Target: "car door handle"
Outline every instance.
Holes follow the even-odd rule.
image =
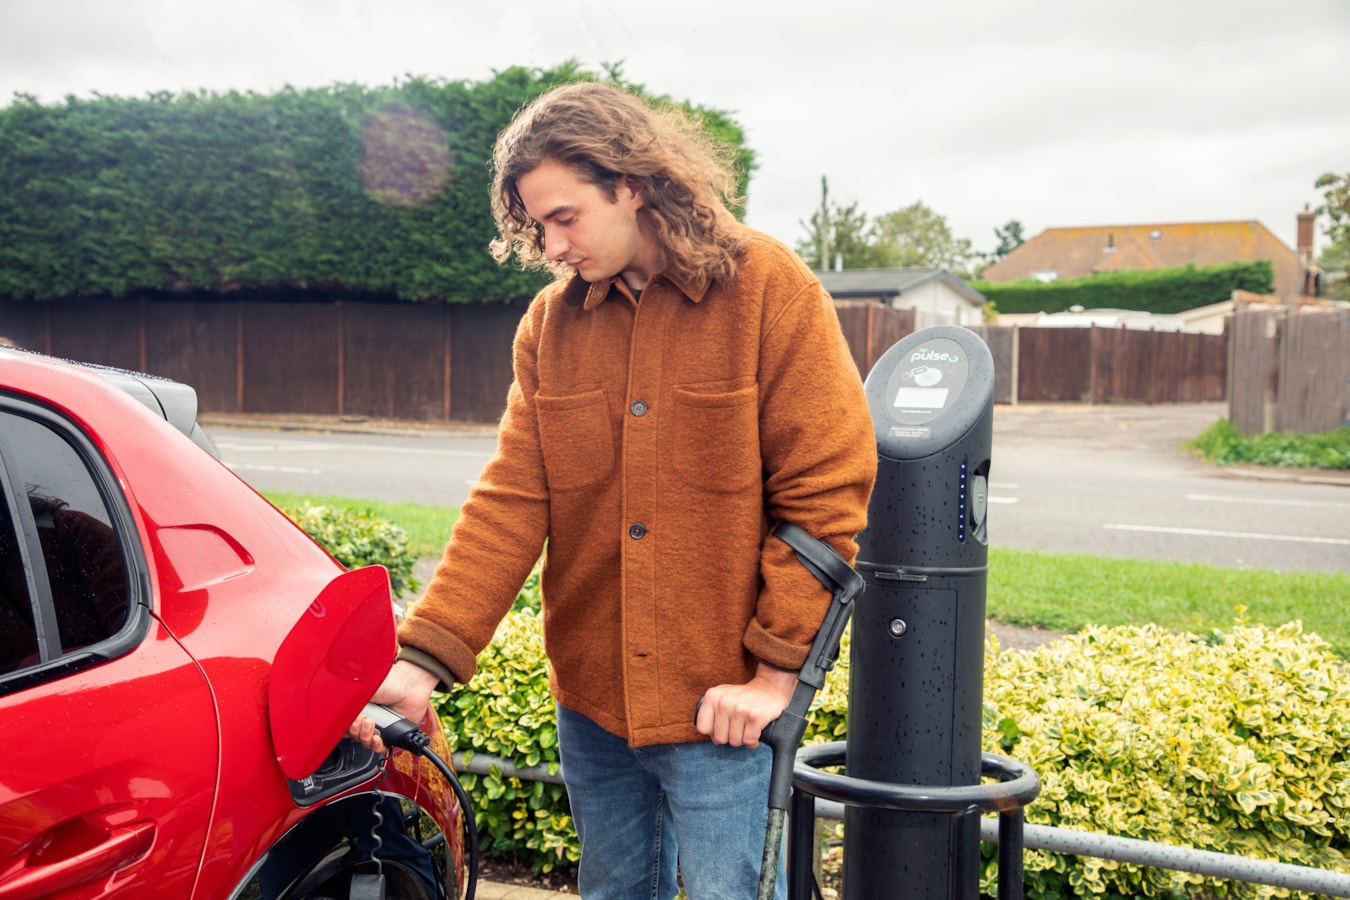
[[[105,839],[91,847],[63,856],[58,851],[60,840],[49,843],[33,851],[15,876],[0,882],[0,900],[27,900],[41,897],[88,882],[122,868],[147,854],[153,845],[156,828],[154,822],[142,821],[112,829]]]

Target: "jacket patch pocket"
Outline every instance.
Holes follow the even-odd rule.
[[[703,392],[677,387],[674,397],[676,405],[674,467],[681,479],[695,488],[716,493],[736,493],[755,485],[763,477],[758,436],[758,388],[753,386],[726,392]]]
[[[576,491],[591,487],[601,482],[611,473],[614,463],[614,438],[609,416],[609,407],[604,390],[598,389],[574,395],[554,396],[535,395],[541,447],[549,489],[556,491]]]

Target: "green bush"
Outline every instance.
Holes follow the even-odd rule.
[[[1198,267],[1193,265],[1159,270],[1134,270],[1099,274],[1051,282],[1043,282],[1032,279],[1009,282],[974,281],[970,285],[996,304],[1000,313],[1052,313],[1065,311],[1076,305],[1088,309],[1114,308],[1148,311],[1157,314],[1171,314],[1230,299],[1233,289],[1265,294],[1273,292],[1274,276],[1270,261],[1257,261]]]
[[[452,748],[470,758],[477,751],[508,760],[520,767],[546,766],[551,775],[559,771],[555,706],[549,691],[539,612],[530,604],[537,601],[537,581],[518,598],[519,609],[506,615],[489,647],[480,655],[477,674],[467,685],[458,685],[449,693],[432,698]],[[460,780],[472,800],[484,853],[513,856],[528,862],[540,873],[575,864],[581,855],[563,785],[506,778],[495,765],[490,775],[460,774]]]
[[[0,116],[0,298],[118,297],[141,292],[180,294],[275,288],[415,301],[484,302],[532,296],[547,279],[539,273],[495,264],[487,249],[494,232],[489,206],[489,166],[494,140],[520,106],[557,83],[609,79],[657,100],[640,87],[625,83],[617,65],[600,74],[567,62],[549,69],[508,68],[479,83],[411,77],[389,86],[345,84],[270,94],[154,93],[143,99],[97,96],[48,106],[20,93]],[[737,149],[743,194],[755,162],[741,127],[726,112],[682,103],[713,135]]]
[[[538,572],[530,576],[488,648],[479,656],[477,675],[466,685],[458,685],[449,693],[432,698],[453,750],[470,758],[476,751],[504,759],[521,768],[544,765],[552,775],[559,770],[555,707],[548,686],[547,663],[543,647]],[[539,873],[577,864],[580,853],[564,786],[506,777],[495,767],[487,777],[464,772],[459,778],[472,800],[484,852],[525,860]],[[840,728],[839,737],[827,736],[816,740],[842,739],[847,686],[843,678],[833,677],[820,695],[819,710],[807,736],[819,731],[825,721]]]
[[[1350,848],[1350,690],[1341,661],[1320,638],[1305,633],[1296,621],[1276,629],[1242,624],[1207,638],[1147,626],[1092,629],[1028,653],[1002,652],[992,640],[985,672],[984,748],[1021,760],[1039,773],[1041,796],[1027,809],[1028,822],[1347,872],[1346,853]],[[1024,859],[1028,898],[1167,896],[1299,896],[1288,891],[1097,859],[1029,851]],[[986,859],[983,890],[993,895],[997,867]]]
[[[1285,467],[1306,467],[1328,469],[1350,469],[1350,425],[1324,432],[1305,434],[1271,432],[1249,438],[1242,435],[1228,421],[1219,419],[1188,445],[1209,461],[1221,466],[1246,464]]]
[[[1276,629],[1239,623],[1226,632],[1200,636],[1169,632],[1154,626],[1094,628],[1030,652],[1003,651],[993,638],[986,650],[984,750],[1020,759],[1038,772],[1042,795],[1026,810],[1029,822],[1318,867],[1350,869],[1350,687],[1343,675],[1343,661],[1295,622]],[[556,724],[547,681],[538,614],[527,607],[509,615],[481,660],[477,678],[437,701],[453,746],[557,770]],[[493,776],[462,776],[475,804],[488,851],[529,859],[539,872],[575,863],[579,852],[562,787]],[[1295,896],[1288,892],[1100,859],[1028,851],[1024,859],[1027,896],[1033,900],[1074,897],[1195,896]],[[846,736],[848,644],[816,704],[805,742],[844,740]],[[991,846],[982,872],[985,893],[995,894],[996,865]]]
[[[307,533],[331,555],[349,569],[378,564],[387,567],[395,596],[415,594],[421,586],[413,576],[414,556],[409,550],[407,535],[401,527],[364,511],[343,507],[317,506],[306,503],[297,507],[285,507],[280,510]]]

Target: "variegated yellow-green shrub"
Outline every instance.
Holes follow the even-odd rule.
[[[395,596],[415,595],[420,585],[413,575],[415,559],[409,548],[408,536],[402,527],[363,510],[345,507],[312,505],[307,502],[299,506],[283,508],[282,512],[298,525],[339,562],[350,569],[377,564],[386,566]]]
[[[555,707],[549,691],[538,606],[538,576],[532,576],[486,650],[480,655],[477,675],[466,685],[458,685],[449,693],[433,698],[453,750],[467,754],[481,753],[509,760],[520,768],[543,766],[555,776],[559,768]],[[581,855],[563,785],[504,777],[495,766],[490,775],[459,774],[460,781],[471,797],[484,853],[514,856],[532,864],[536,871],[545,872],[575,864]]]
[[[1034,767],[1042,782],[1041,796],[1027,809],[1027,822],[1350,872],[1350,688],[1343,662],[1296,621],[1276,629],[1241,624],[1207,639],[1148,626],[1092,629],[1030,652],[1001,652],[992,641],[985,664],[984,747]],[[1298,896],[1287,891],[1102,860],[1028,852],[1024,860],[1028,897],[1240,896]],[[995,866],[986,863],[984,890],[993,895]]]
[[[1343,868],[1350,845],[1350,693],[1343,661],[1294,622],[1277,629],[1240,624],[1205,639],[1150,626],[1092,629],[1033,651],[1003,651],[993,639],[986,650],[984,749],[1031,764],[1043,782],[1041,796],[1026,810],[1029,822],[1327,868]],[[482,657],[475,681],[437,700],[455,749],[489,753],[525,765],[557,766],[556,728],[532,583]],[[573,864],[580,855],[562,787],[501,778],[465,775],[489,852],[515,854],[542,871]],[[1297,896],[1289,892],[1097,859],[1027,851],[1024,862],[1028,900],[1075,897]],[[838,665],[817,700],[806,742],[846,740],[848,636]],[[983,891],[994,896],[995,861],[984,860]]]

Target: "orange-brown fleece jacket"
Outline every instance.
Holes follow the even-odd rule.
[[[860,380],[829,296],[797,256],[777,241],[749,230],[736,279],[698,292],[658,274],[635,301],[622,282],[558,281],[539,293],[519,324],[514,346],[515,376],[499,431],[499,448],[468,497],[431,584],[398,632],[402,645],[431,655],[463,682],[547,544],[542,580],[545,641],[555,698],[635,746],[704,740],[694,727],[695,703],[712,685],[748,682],[758,659],[788,669],[800,668],[830,596],[769,529],[778,519],[792,522],[853,560],[876,470],[875,439]]]

